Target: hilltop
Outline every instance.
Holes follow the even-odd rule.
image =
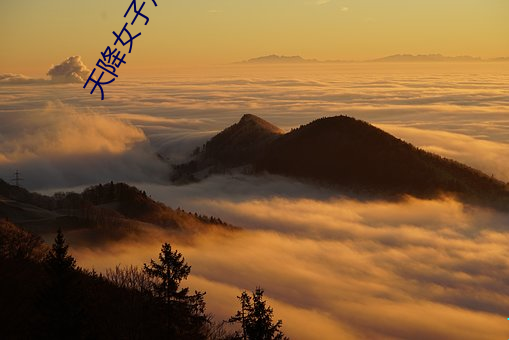
[[[509,190],[506,184],[471,167],[420,149],[385,132],[366,122],[346,116],[325,117],[299,127],[287,133],[283,133],[270,123],[249,115],[242,118],[239,123],[230,126],[207,142],[195,155],[193,161],[176,167],[172,177],[177,181],[182,182],[199,179],[213,173],[221,173],[238,170],[251,174],[277,174],[335,188],[342,192],[378,198],[391,198],[411,195],[416,197],[429,198],[452,194],[467,202],[491,206],[506,210],[509,206]],[[251,126],[244,124],[246,120],[257,122]]]
[[[119,238],[148,226],[178,231],[198,231],[218,227],[231,230],[236,229],[218,218],[200,215],[196,213],[187,212],[179,208],[174,209],[154,200],[143,191],[123,183],[109,183],[92,186],[79,193],[69,192],[46,196],[12,185],[0,180],[0,219],[6,219],[26,229],[39,235],[54,233],[57,228],[62,228],[66,230],[101,230],[100,237],[105,238],[112,237]]]

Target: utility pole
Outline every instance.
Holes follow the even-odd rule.
[[[23,182],[23,178],[20,177],[20,175],[19,170],[16,170],[15,174],[14,172],[14,178],[12,179],[12,183],[13,181],[16,187],[20,187],[20,185],[19,185],[22,180]]]

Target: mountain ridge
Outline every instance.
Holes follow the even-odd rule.
[[[205,216],[185,211],[179,208],[174,209],[154,200],[143,191],[124,183],[111,183],[100,184],[86,188],[82,193],[66,192],[57,193],[52,196],[47,196],[31,192],[23,188],[11,185],[0,179],[0,217],[39,235],[52,233],[59,227],[69,230],[85,230],[102,229],[106,238],[112,236],[116,238],[124,236],[144,226],[150,226],[178,231],[188,231],[192,232],[211,227],[219,227],[231,230],[238,229],[215,217]]]
[[[234,63],[237,64],[318,64],[341,63],[373,63],[386,62],[405,63],[407,62],[412,63],[460,62],[464,63],[473,62],[509,62],[509,57],[504,57],[484,58],[466,55],[462,56],[444,56],[443,54],[433,54],[395,54],[377,58],[362,60],[330,60],[308,59],[301,56],[287,56],[274,54],[252,58],[242,61]]]
[[[178,182],[198,180],[214,173],[224,173],[239,170],[249,174],[258,174],[269,173],[334,187],[344,192],[367,195],[373,197],[400,197],[406,195],[425,198],[438,197],[442,195],[454,195],[465,201],[505,209],[509,208],[509,190],[506,184],[464,164],[422,150],[366,122],[346,116],[334,116],[321,118],[283,134],[276,134],[262,142],[248,137],[250,147],[244,146],[235,152],[236,141],[227,137],[237,133],[238,123],[227,128],[213,138],[196,154],[191,167],[187,164],[176,166],[172,177]],[[229,151],[218,159],[209,146],[220,135],[222,140],[221,145],[228,145]],[[193,177],[193,173],[202,173]]]
[[[238,63],[245,64],[263,64],[270,63],[274,64],[289,63],[316,63],[321,61],[314,59],[306,59],[300,56],[286,56],[273,54],[269,55],[252,58]]]
[[[190,162],[176,166],[172,180],[176,182],[182,182],[191,181],[205,177],[211,173],[225,171],[230,168],[240,167],[251,162],[251,155],[265,149],[269,143],[280,135],[284,133],[281,129],[257,116],[250,114],[244,114],[238,122],[232,125],[213,137],[200,148],[193,153],[201,156]],[[200,173],[202,169],[208,169],[208,171]],[[190,174],[188,177],[181,175]]]

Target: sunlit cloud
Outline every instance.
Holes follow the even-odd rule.
[[[421,200],[409,197],[399,202],[362,202],[342,197],[333,190],[276,176],[213,176],[202,182],[178,187],[167,184],[170,168],[155,155],[159,154],[171,162],[178,162],[213,135],[237,121],[245,113],[257,114],[287,130],[322,116],[346,114],[363,119],[422,148],[469,164],[504,180],[508,178],[508,100],[504,78],[485,71],[470,77],[468,69],[451,76],[450,70],[402,72],[398,69],[376,69],[353,65],[305,69],[279,67],[265,70],[224,69],[210,74],[197,72],[161,79],[119,79],[115,86],[105,87],[109,99],[101,102],[81,89],[67,85],[37,86],[3,83],[0,92],[0,171],[5,177],[19,167],[30,187],[58,189],[113,180],[127,180],[169,205],[214,216],[245,228],[237,233],[202,232],[189,237],[155,229],[121,243],[95,245],[79,243],[79,232],[67,235],[80,265],[100,270],[120,264],[141,264],[156,256],[163,241],[173,242],[192,266],[191,287],[207,291],[208,307],[220,321],[235,313],[235,297],[242,290],[263,286],[278,317],[284,320],[285,333],[298,339],[338,339],[490,339],[507,337],[506,307],[509,303],[509,258],[507,252],[509,216],[467,205],[447,196],[436,200]]]
[[[183,162],[193,149],[226,127],[237,122],[244,113],[257,114],[288,131],[319,117],[345,114],[362,119],[386,129],[395,135],[430,151],[458,160],[503,180],[509,177],[506,165],[509,122],[507,118],[509,102],[501,76],[494,76],[489,70],[477,73],[476,77],[467,76],[471,70],[455,66],[459,69],[453,77],[439,66],[423,66],[432,70],[421,70],[415,66],[404,65],[392,66],[356,65],[317,65],[297,69],[291,66],[249,68],[234,66],[223,67],[209,74],[205,72],[190,72],[166,78],[117,79],[114,86],[104,86],[109,99],[101,102],[80,87],[54,83],[50,86],[30,86],[14,83],[2,83],[0,126],[9,126],[12,117],[38,115],[46,109],[47,98],[59,97],[62,102],[70,104],[77,110],[94,112],[99,116],[125,122],[143,132],[153,154],[158,153],[173,163]],[[6,150],[0,150],[5,163]],[[400,68],[409,68],[403,75]]]
[[[379,124],[380,128],[393,134],[398,137],[414,144],[426,150],[448,158],[462,162],[504,181],[509,181],[509,148],[509,144],[497,142],[476,138],[462,134],[448,132],[407,127],[384,124]]]
[[[452,199],[424,200],[409,198],[403,202],[361,202],[344,199],[320,200],[276,197],[238,200],[218,200],[196,196],[192,199],[186,196],[180,201],[189,206],[193,202],[202,212],[219,214],[230,221],[247,226],[248,230],[230,234],[200,233],[191,239],[169,234],[149,233],[141,240],[115,244],[100,249],[80,248],[72,249],[81,263],[100,270],[121,263],[141,263],[157,253],[159,243],[165,240],[174,243],[192,265],[191,287],[207,290],[208,308],[220,321],[235,313],[235,297],[240,290],[261,286],[265,288],[278,318],[285,320],[285,333],[303,339],[314,339],[318,333],[323,338],[366,339],[488,339],[506,336],[507,328],[503,322],[509,294],[505,277],[509,274],[509,260],[506,254],[508,235],[504,228],[509,221],[508,215],[466,206]],[[180,189],[167,188],[167,196],[179,196]],[[207,183],[203,183],[201,192],[206,193],[209,188]],[[306,317],[314,323],[301,327]]]
[[[84,83],[91,71],[87,67],[82,61],[80,56],[72,56],[67,58],[59,64],[51,66],[47,73],[50,79],[45,79],[29,77],[22,74],[4,73],[0,74],[0,84],[40,84],[67,83]]]
[[[66,59],[62,62],[60,64],[54,65],[48,70],[47,75],[50,76],[52,81],[61,82],[85,82],[88,76],[91,72],[82,61],[80,56],[71,56]]]
[[[42,109],[25,113],[16,111],[12,113],[7,112],[0,115],[4,123],[0,127],[0,176],[8,180],[15,168],[24,173],[26,186],[39,188],[50,183],[59,186],[71,186],[109,180],[139,180],[151,178],[157,182],[169,172],[169,168],[157,158],[142,130],[122,120],[77,108],[57,101],[47,101]]]
[[[57,102],[48,102],[45,108],[36,114],[2,117],[6,122],[0,129],[0,133],[5,137],[0,143],[0,154],[11,162],[15,162],[37,157],[48,157],[68,155],[85,155],[105,152],[115,154],[124,152],[134,144],[145,140],[145,134],[139,129],[122,121],[92,113],[81,112],[70,106]]]

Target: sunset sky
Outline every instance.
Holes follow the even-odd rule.
[[[234,62],[273,54],[323,60],[363,61],[398,54],[436,54],[488,58],[509,57],[509,0],[157,0],[158,6],[147,0],[142,12],[151,19],[146,27],[141,16],[132,27],[133,11],[123,18],[132,0],[0,0],[0,179],[41,194],[78,192],[100,183],[123,182],[146,192],[127,199],[125,207],[140,205],[122,217],[122,188],[106,201],[70,195],[64,200],[35,197],[26,202],[5,195],[18,192],[0,180],[0,219],[28,225],[49,243],[54,239],[53,227],[65,223],[65,236],[80,267],[102,273],[121,264],[141,266],[156,257],[163,242],[170,242],[193,267],[188,285],[192,290],[206,291],[207,311],[218,325],[236,312],[236,295],[261,286],[289,338],[333,340],[478,340],[509,339],[509,194],[503,185],[509,182],[509,62],[301,63],[286,65],[238,64]],[[95,92],[89,74],[126,22],[133,36],[141,31],[116,78],[107,74]],[[189,212],[221,219],[231,225],[204,226],[181,211],[167,215],[160,205],[149,202],[147,197]],[[289,171],[271,171],[260,159],[277,165],[278,152],[299,155],[287,162]],[[289,133],[282,137],[272,134],[269,122]],[[316,120],[342,115],[365,121],[376,128],[343,117]],[[128,217],[142,211],[143,218],[130,224]],[[67,208],[67,202],[80,202],[75,208]],[[22,314],[28,301],[22,294]],[[129,48],[116,45],[125,54]],[[153,206],[153,216],[144,213]],[[32,201],[45,202],[38,208]]]
[[[264,0],[159,0],[157,8],[148,0],[143,11],[151,20],[145,27],[142,18],[134,24],[133,33],[143,32],[135,42],[130,59],[130,72],[146,68],[167,69],[181,65],[228,63],[268,54],[299,55],[307,58],[328,59],[366,59],[401,53],[421,54],[436,53],[447,55],[470,55],[488,58],[509,56],[509,41],[506,36],[509,31],[509,1],[505,0]],[[112,31],[120,31],[125,22],[132,20],[132,11],[125,20],[123,16],[131,0],[101,1],[97,0],[77,1],[51,0],[5,0],[0,2],[0,44],[0,72],[14,72],[35,75],[42,75],[51,64],[57,63],[71,55],[81,55],[87,65],[92,64],[107,45],[114,42]]]

